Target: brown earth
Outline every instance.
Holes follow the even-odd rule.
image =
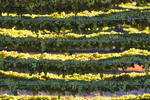
[[[145,72],[145,68],[141,68],[143,67],[143,65],[139,66],[140,65],[135,64],[135,68],[130,67],[125,70],[125,71],[129,71],[130,73],[130,71],[141,72]],[[123,69],[122,68],[118,68],[118,71],[123,71]],[[149,66],[149,70],[150,72],[150,68]]]

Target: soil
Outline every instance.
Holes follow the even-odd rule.
[[[140,65],[135,64],[135,68],[129,67],[125,70],[123,71],[133,72],[133,71],[136,72],[145,72],[145,68],[141,68],[143,67],[143,65],[139,66]],[[118,68],[118,71],[122,71],[124,70],[122,68]],[[150,68],[149,66],[149,70],[150,72]]]

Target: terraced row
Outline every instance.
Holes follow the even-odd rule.
[[[65,75],[65,76],[64,78],[62,74],[60,75],[49,73],[46,74],[46,76],[43,72],[41,73],[34,74],[30,75],[27,73],[21,73],[10,71],[4,71],[0,70],[0,77],[2,78],[17,79],[26,79],[33,80],[31,79],[36,80],[58,80],[73,81],[97,81],[110,80],[108,81],[119,79],[127,79],[125,80],[132,78],[141,78],[150,76],[150,74],[149,72],[147,76],[146,73],[134,73],[136,72],[128,73],[124,73],[112,75],[113,74],[104,74],[102,79],[100,76],[100,74],[95,75],[91,74],[80,75],[80,74],[75,73],[72,75]]]
[[[126,57],[136,55],[146,56],[150,56],[150,52],[147,50],[143,50],[131,48],[130,50],[125,51],[121,53],[115,53],[101,54],[97,53],[99,52],[95,53],[91,53],[75,54],[69,55],[65,53],[66,54],[51,54],[47,53],[39,54],[34,54],[30,55],[29,53],[20,53],[13,51],[9,52],[5,51],[1,51],[0,53],[0,57],[5,58],[6,58],[10,57],[19,59],[23,58],[27,59],[29,58],[33,58],[37,60],[44,59],[54,60],[59,61],[66,61],[75,60],[80,61],[95,60],[97,61],[101,59],[106,59],[116,57]]]
[[[128,24],[133,25],[138,24],[141,26],[146,27],[144,26],[149,26],[150,21],[149,19],[150,13],[147,11],[143,11],[142,13],[139,11],[133,11],[132,9],[132,11],[113,13],[100,15],[92,17],[88,17],[80,16],[75,18],[73,17],[66,18],[60,19],[48,17],[40,17],[32,18],[24,16],[25,17],[18,16],[14,17],[8,16],[0,16],[0,27],[3,28],[7,28],[7,29],[11,28],[15,26],[19,29],[24,29],[31,30],[37,32],[39,31],[37,30],[45,30],[45,29],[50,31],[59,33],[61,29],[62,30],[64,31],[67,30],[71,30],[71,29],[75,32],[79,31],[81,34],[81,32],[86,30],[89,28],[94,31],[95,30],[98,28],[102,28],[99,26],[104,26],[102,27],[108,26],[106,27],[118,24]],[[132,20],[129,20],[128,17],[131,17]],[[112,22],[115,21],[115,23]],[[31,22],[33,23],[30,23]],[[146,23],[148,24],[145,24]]]
[[[59,18],[63,18],[76,17],[74,16],[79,17],[80,16],[89,17],[98,16],[103,14],[107,14],[120,12],[131,11],[128,9],[123,9],[119,10],[115,9],[111,9],[106,12],[102,11],[94,11],[94,10],[90,12],[86,10],[82,12],[80,12],[75,15],[75,13],[71,12],[73,13],[66,14],[65,12],[61,12],[60,14],[57,12],[55,12],[51,14],[42,15],[38,14],[24,14],[20,16],[22,16],[34,18],[39,17],[46,17]],[[11,13],[3,13],[0,15],[4,16],[8,16],[15,17],[19,16],[19,15]]]
[[[63,97],[59,98],[54,96],[55,97],[45,96],[30,96],[24,95],[26,96],[22,95],[24,96],[12,96],[5,94],[3,95],[1,95],[0,98],[3,99],[19,100],[21,99],[22,100],[42,100],[40,99],[44,100],[42,99],[47,100],[139,100],[140,99],[141,100],[150,99],[150,94],[145,94],[136,96],[134,95],[124,95],[120,97],[105,97],[97,96],[92,98],[88,98],[76,97],[66,97],[68,98]]]
[[[60,37],[65,38],[69,38],[67,37],[74,38],[80,38],[85,36],[87,37],[85,38],[96,37],[107,34],[125,34],[121,32],[115,32],[113,29],[116,27],[103,27],[101,31],[104,31],[102,32],[94,33],[94,32],[91,34],[80,34],[72,33],[71,30],[65,30],[65,32],[61,31],[61,33],[59,34],[52,32],[48,32],[50,31],[44,30],[48,33],[43,34],[44,32],[39,30],[39,32],[38,33],[32,32],[29,30],[18,30],[14,29],[17,27],[13,27],[12,29],[0,28],[0,34],[3,35],[10,36],[15,38],[20,37],[35,37],[43,39],[50,38]],[[143,33],[150,34],[150,30],[148,25],[144,30],[136,29],[138,28],[133,28],[127,25],[123,25],[123,26],[127,26],[122,28],[124,32],[125,31],[130,33],[128,34],[141,34]],[[109,30],[112,29],[111,32],[104,32],[108,30]],[[97,30],[98,32],[98,29]]]

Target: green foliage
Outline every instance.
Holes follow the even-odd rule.
[[[142,33],[144,34],[118,34],[102,35],[98,37],[84,38],[85,37],[77,38],[70,38],[72,37],[64,38],[60,38],[62,37],[44,39],[35,38],[27,37],[23,38],[23,37],[14,38],[9,36],[1,35],[0,36],[2,40],[7,40],[7,42],[5,41],[0,41],[1,48],[2,47],[6,47],[16,49],[21,49],[24,51],[30,50],[33,51],[37,50],[40,51],[51,50],[55,50],[55,49],[59,51],[66,50],[66,51],[70,49],[77,49],[75,48],[82,49],[88,49],[93,48],[104,49],[107,47],[111,50],[113,45],[111,40],[126,40],[124,41],[117,41],[116,44],[119,48],[124,48],[122,49],[127,50],[131,48],[144,49],[148,49],[146,48],[150,47],[150,40],[146,40],[146,39],[150,39],[150,35],[146,34]],[[100,41],[106,41],[110,40],[110,42],[97,42]]]
[[[22,89],[32,92],[35,96],[36,95],[41,91],[47,91],[51,93],[49,94],[53,94],[55,92],[62,93],[60,94],[65,94],[65,92],[69,92],[70,94],[74,96],[78,93],[81,94],[81,93],[87,95],[85,94],[89,94],[94,91],[98,91],[109,92],[113,93],[116,91],[118,91],[124,89],[124,91],[138,90],[139,89],[144,87],[142,84],[150,84],[150,77],[148,76],[149,77],[144,77],[128,78],[114,79],[98,81],[73,81],[55,80],[49,80],[43,81],[45,80],[35,80],[17,79],[0,79],[0,84],[8,84],[12,83],[15,85],[10,86],[0,86],[1,87],[4,89],[2,90],[11,90],[14,94],[15,92],[15,90]],[[139,84],[141,85],[131,85],[133,84]],[[78,85],[80,84],[85,84],[83,85]],[[150,88],[148,85],[147,88]],[[27,84],[29,85],[24,85]],[[20,85],[17,85],[18,84]],[[65,85],[62,85],[63,84]],[[103,85],[100,85],[101,84]]]
[[[125,12],[113,13],[101,15],[93,17],[77,17],[76,19],[73,17],[60,19],[48,17],[38,17],[34,19],[33,19],[29,17],[24,17],[22,18],[21,16],[15,17],[2,17],[1,15],[0,19],[4,19],[0,21],[0,27],[3,28],[11,28],[15,26],[18,28],[16,29],[26,29],[31,30],[36,32],[39,30],[46,30],[44,29],[51,31],[59,33],[60,30],[70,30],[72,29],[75,33],[77,30],[81,32],[87,30],[85,29],[90,28],[92,31],[96,29],[96,28],[100,28],[100,29],[105,26],[111,27],[112,26],[119,24],[137,25],[138,24],[141,26],[148,26],[150,25],[148,19],[149,17],[150,19],[150,13],[148,12],[143,12],[143,14],[139,11],[132,10],[129,12]],[[132,19],[131,22],[128,22],[127,19],[127,15],[131,15],[129,16],[133,18]],[[109,19],[121,19],[119,20],[109,21],[111,20]],[[144,19],[136,19],[134,18],[146,18]],[[33,20],[34,21],[29,21],[29,20]],[[69,21],[69,20],[73,20],[74,21]],[[81,21],[81,20],[85,20],[86,21]],[[102,19],[104,20],[106,21],[102,21]],[[92,21],[87,21],[90,20]],[[93,20],[94,19],[96,20]],[[66,21],[63,21],[64,20]]]
[[[76,10],[76,12],[87,10],[91,11],[92,10],[99,10],[103,9],[110,8],[113,6],[111,5],[119,4],[123,2],[124,3],[130,2],[130,0],[116,0],[118,1],[110,0],[11,0],[11,2],[8,0],[0,0],[0,12],[4,12],[13,13],[22,14],[26,13],[33,14],[45,14],[55,12],[65,11],[66,12],[72,12]],[[141,0],[137,2],[140,3],[146,3],[150,2],[149,0]],[[132,0],[134,1],[136,0]]]
[[[114,72],[118,70],[118,68],[122,68],[126,69],[128,68],[124,66],[133,67],[134,67],[134,62],[130,63],[123,63],[121,62],[126,62],[137,61],[144,62],[141,64],[145,65],[144,61],[145,62],[147,62],[146,64],[146,66],[150,66],[150,62],[148,62],[150,60],[150,56],[133,55],[133,56],[116,57],[105,59],[101,59],[97,61],[93,60],[83,61],[72,60],[68,61],[59,61],[44,59],[37,60],[33,58],[29,58],[27,59],[23,58],[19,58],[19,59],[11,57],[12,56],[5,58],[0,58],[4,60],[0,61],[3,62],[3,66],[1,63],[0,69],[3,70],[8,70],[8,68],[12,70],[17,70],[21,72],[25,72],[29,71],[32,75],[35,71],[41,72],[45,72],[45,74],[48,72],[55,72],[58,74],[72,74],[76,73],[83,74],[87,73],[96,72],[101,73],[101,77],[103,77],[103,73],[113,69]],[[106,63],[108,62],[116,62],[114,63]],[[98,63],[101,62],[103,63]]]

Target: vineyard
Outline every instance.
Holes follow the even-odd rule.
[[[146,100],[150,99],[150,73],[150,17],[150,0],[0,0],[0,76],[0,85],[1,91],[0,100]],[[140,94],[130,94],[132,91],[139,91]],[[143,68],[139,72],[135,69],[140,69]],[[125,95],[120,91],[123,91],[127,94]],[[105,96],[105,94],[110,94],[110,96]],[[130,67],[134,70],[129,71]],[[140,92],[142,88],[144,91]]]

